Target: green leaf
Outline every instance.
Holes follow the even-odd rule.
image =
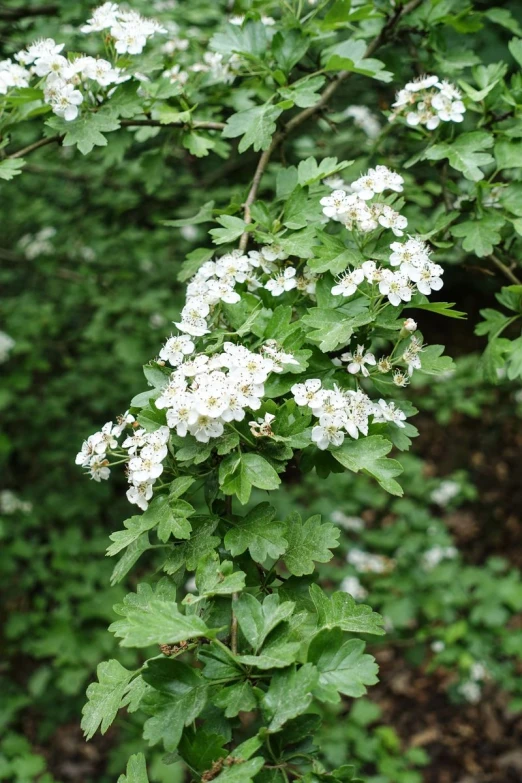
[[[147,532],[143,533],[127,547],[126,551],[116,564],[112,572],[110,580],[111,586],[113,586],[121,581],[135,564],[144,552],[148,550],[151,546]]]
[[[320,699],[335,703],[339,701],[338,693],[354,698],[360,697],[366,693],[366,685],[375,685],[378,681],[377,675],[378,667],[373,656],[364,654],[365,645],[361,640],[353,639],[343,641],[343,632],[338,628],[322,630],[312,641],[308,651],[308,661],[315,664],[319,672]]]
[[[118,783],[149,783],[146,766],[145,758],[142,752],[131,756],[128,761],[126,770],[126,774],[120,775],[118,779]]]
[[[447,158],[452,167],[463,174],[467,179],[477,182],[485,177],[480,167],[494,163],[494,159],[491,154],[483,151],[492,147],[494,142],[492,134],[482,131],[474,131],[460,135],[450,143],[445,142],[428,147],[423,158],[430,160],[439,160]]]
[[[386,71],[384,63],[376,59],[370,58],[365,58],[366,44],[363,40],[353,39],[349,39],[326,49],[324,55],[326,70],[346,70],[366,75],[381,81],[386,82],[392,81],[393,73]]]
[[[420,371],[429,375],[442,375],[455,369],[455,365],[451,357],[442,355],[445,347],[441,345],[429,345],[422,351],[422,366]]]
[[[116,659],[98,664],[97,670],[98,682],[91,683],[87,689],[87,701],[82,710],[82,716],[81,726],[88,741],[100,727],[103,735],[112,723],[129,688],[129,684],[135,672],[126,670]]]
[[[95,112],[81,114],[75,121],[67,121],[59,117],[53,117],[47,120],[47,125],[61,133],[65,134],[62,144],[66,146],[76,145],[81,153],[85,155],[91,152],[94,146],[107,146],[107,140],[103,133],[114,131],[120,128],[120,122],[109,107],[103,107]]]
[[[272,136],[276,129],[276,121],[283,109],[269,104],[265,104],[244,110],[232,115],[228,120],[222,135],[226,138],[242,137],[237,150],[243,154],[251,145],[255,151],[266,150],[270,144]]]
[[[261,455],[250,453],[244,454],[230,454],[221,462],[219,470],[219,479],[221,488],[226,495],[236,494],[242,504],[246,504],[249,499],[252,486],[268,490],[277,488],[280,483],[279,477],[274,469]]]
[[[332,451],[332,456],[345,467],[356,473],[362,471],[375,478],[386,491],[394,495],[402,496],[403,490],[393,477],[399,475],[403,469],[399,462],[393,459],[389,459],[385,456],[391,451],[392,444],[380,435],[373,435],[356,440],[345,440],[342,446]]]
[[[509,50],[516,61],[522,68],[522,40],[519,38],[513,38],[508,44]]]
[[[251,655],[245,654],[237,656],[237,661],[250,667],[252,666],[263,670],[267,670],[277,668],[285,668],[295,662],[299,654],[300,646],[300,642],[284,642],[278,641],[268,645],[257,655]]]
[[[125,530],[113,532],[109,537],[114,543],[108,547],[106,554],[109,556],[113,556],[119,553],[123,549],[127,547],[139,538],[145,532],[149,530],[156,525],[156,520],[143,514],[141,515],[135,515],[124,521]]]
[[[144,699],[142,705],[146,712],[151,715],[144,725],[143,736],[152,746],[162,741],[166,750],[173,751],[177,748],[184,727],[190,725],[199,715],[205,706],[208,692],[208,684],[197,670],[177,660],[161,659],[149,661],[142,675],[144,679],[155,690],[148,693]]]
[[[315,226],[310,226],[300,231],[294,231],[281,238],[278,242],[281,246],[289,255],[307,259],[312,257],[314,253],[314,245],[316,244],[315,235]]]
[[[522,377],[522,337],[519,337],[511,342],[511,347],[508,358],[507,369],[507,373],[509,380],[513,380],[518,377]]]
[[[254,778],[264,765],[265,761],[264,757],[256,757],[247,761],[235,760],[232,766],[229,766],[214,779],[214,783],[253,783]]]
[[[265,56],[268,45],[265,25],[260,21],[247,20],[242,26],[227,24],[224,30],[215,34],[211,39],[209,43],[209,48],[220,53],[228,55],[235,53],[242,53],[250,56]]]
[[[427,302],[422,304],[418,304],[416,302],[411,304],[413,308],[437,313],[437,314],[455,319],[467,319],[467,314],[464,312],[452,309],[456,303],[440,302]],[[408,309],[410,305],[409,305],[404,309]]]
[[[200,772],[210,769],[214,761],[227,756],[228,752],[223,746],[225,743],[226,738],[220,734],[212,733],[200,728],[195,729],[191,728],[184,731],[183,735],[178,747],[177,751],[183,760],[194,769]]]
[[[161,221],[162,225],[170,227],[182,227],[190,225],[194,225],[214,221],[213,214],[214,201],[209,201],[202,206],[194,216],[186,218],[171,220]]]
[[[234,604],[234,611],[243,634],[255,651],[260,649],[269,633],[278,625],[290,617],[296,604],[291,601],[286,601],[280,604],[278,594],[272,594],[265,597],[262,604],[249,593],[243,593]]]
[[[178,272],[177,279],[180,282],[185,282],[191,278],[198,270],[202,264],[211,259],[215,251],[213,248],[197,248],[189,253],[186,257],[185,261],[182,263],[180,272]]]
[[[313,76],[305,80],[300,80],[284,87],[279,87],[279,92],[282,98],[286,100],[290,100],[296,105],[301,108],[307,108],[315,105],[320,100],[320,91],[325,82],[325,77],[321,76]]]
[[[117,637],[122,639],[121,645],[125,647],[145,647],[152,644],[174,644],[193,638],[212,635],[212,630],[208,628],[203,620],[195,615],[185,615],[181,613],[174,600],[167,600],[154,594],[150,586],[146,584],[140,584],[137,593],[132,593],[126,596],[123,603],[115,608],[118,614],[123,615],[124,619],[118,620],[111,625],[109,629]]]
[[[336,592],[329,598],[318,585],[310,585],[310,595],[316,609],[318,626],[319,629],[330,628],[339,628],[347,632],[380,635],[385,633],[382,627],[383,618],[368,606],[356,603],[352,596],[345,592]]]
[[[217,229],[213,229],[208,232],[212,235],[214,244],[219,244],[230,243],[241,236],[247,228],[245,221],[238,217],[226,215],[222,215],[215,220],[225,228]],[[250,224],[249,229],[253,228]]]
[[[314,567],[314,562],[329,562],[332,557],[331,549],[338,547],[340,530],[330,523],[321,523],[321,516],[316,514],[303,523],[300,516],[297,512],[293,512],[286,518],[286,536],[288,540],[288,547],[283,559],[290,573],[296,576],[313,573]]]
[[[172,534],[176,539],[189,539],[192,528],[191,524],[188,520],[188,517],[194,514],[194,508],[187,501],[172,499],[168,498],[162,505],[161,510],[157,508],[158,528],[157,535],[161,542],[166,542]]]
[[[298,29],[290,29],[283,32],[277,32],[272,41],[272,48],[276,61],[279,66],[287,75],[292,69],[303,57],[306,53],[308,49],[310,41]]]
[[[163,567],[167,574],[173,574],[185,567],[189,570],[194,571],[201,558],[213,551],[220,542],[218,537],[212,535],[217,525],[217,519],[203,524],[194,532],[189,540],[180,545],[177,545],[167,559]]]
[[[284,552],[288,544],[284,534],[284,526],[276,518],[276,510],[267,503],[261,503],[254,508],[243,518],[234,520],[234,527],[226,533],[224,540],[225,546],[234,557],[243,553],[248,549],[253,559],[257,562],[262,563],[269,557],[276,559]]]
[[[308,186],[333,175],[341,171],[352,164],[354,161],[344,161],[338,162],[337,158],[333,157],[328,157],[321,160],[319,165],[314,157],[309,157],[299,163],[298,170],[298,184],[302,186]]]
[[[247,680],[219,690],[217,694],[213,697],[213,703],[225,711],[225,717],[230,718],[236,717],[241,712],[248,712],[254,710],[257,704],[254,692],[249,682]]]
[[[264,696],[262,702],[264,710],[270,722],[268,728],[270,732],[276,732],[289,720],[305,712],[311,702],[313,691],[318,681],[318,672],[312,664],[308,663],[298,669],[295,665],[286,670],[275,672],[268,690]]]
[[[26,162],[23,158],[11,159],[8,158],[0,161],[0,180],[10,181],[16,176],[20,174],[22,169]]]
[[[197,596],[190,594],[183,599],[183,604],[194,604],[204,599],[217,595],[229,595],[243,590],[245,586],[245,573],[241,571],[233,571],[234,564],[229,561],[220,562],[217,552],[211,552],[199,562],[196,572],[196,585],[198,592]]]
[[[210,137],[194,131],[190,131],[190,132],[183,134],[182,141],[183,146],[193,155],[199,158],[208,156],[210,151],[216,146],[216,141]]]
[[[518,141],[500,140],[495,144],[494,152],[497,163],[497,166],[500,170],[512,168],[519,168],[522,164],[522,142]]]

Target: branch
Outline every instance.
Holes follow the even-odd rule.
[[[323,92],[319,100],[312,106],[301,111],[287,122],[273,137],[269,147],[263,152],[259,160],[247,198],[244,204],[244,221],[248,224],[252,222],[251,207],[256,198],[260,183],[265,170],[274,152],[288,135],[326,106],[328,102],[340,85],[353,74],[349,71],[340,71],[328,85]],[[423,0],[410,0],[410,2],[395,11],[385,24],[378,35],[368,46],[363,57],[370,57],[388,38],[390,34],[404,16],[408,14],[420,5]],[[239,246],[243,252],[248,244],[248,231],[241,236]]]
[[[192,129],[196,130],[200,129],[215,130],[223,130],[225,126],[225,123],[210,121],[196,121],[192,123],[179,121],[167,123],[163,123],[157,120],[149,119],[138,119],[134,120],[121,120],[121,127],[145,126],[162,127],[182,127],[188,130]]]
[[[489,257],[497,267],[511,282],[517,285],[521,285],[521,282],[508,266],[505,265],[498,257],[493,254],[492,253]]]
[[[183,127],[189,129],[196,129],[221,130],[225,127],[225,123],[210,121],[196,121],[192,123],[183,122],[161,123],[160,121],[149,119],[138,119],[134,120],[120,120],[121,127],[146,126],[156,126],[165,128],[172,127]],[[12,154],[7,156],[8,160],[23,157],[35,150],[52,143],[59,143],[63,138],[62,134],[49,137],[40,140],[19,150]]]
[[[59,10],[59,6],[50,4],[46,5],[31,7],[22,7],[10,9],[6,8],[0,8],[0,20],[9,21],[17,21],[26,18],[38,16],[54,16]]]
[[[52,143],[59,143],[63,137],[60,135],[55,135],[57,136],[48,137],[37,141],[19,150],[12,154],[7,156],[7,159],[14,159],[23,157],[28,154],[35,150]]]

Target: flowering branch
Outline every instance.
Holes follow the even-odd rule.
[[[351,76],[353,72],[344,70],[338,73],[321,94],[321,98],[312,106],[304,109],[287,122],[273,137],[269,146],[262,154],[259,160],[247,198],[244,204],[244,222],[250,224],[252,220],[251,207],[255,200],[265,170],[274,152],[289,134],[326,106],[328,102],[340,85]],[[389,35],[403,17],[410,13],[421,4],[422,0],[411,0],[404,7],[398,8],[385,24],[380,32],[368,46],[364,54],[364,58],[370,57],[387,39]],[[240,239],[239,248],[244,251],[248,242],[248,232],[244,232]]]

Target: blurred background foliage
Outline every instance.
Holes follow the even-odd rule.
[[[78,726],[84,692],[100,660],[111,657],[115,641],[105,630],[125,587],[108,587],[112,564],[104,559],[109,534],[126,514],[123,477],[89,487],[73,460],[83,438],[125,408],[127,400],[143,386],[141,366],[156,354],[179,310],[182,290],[177,278],[180,263],[193,248],[206,242],[201,226],[167,227],[162,221],[194,214],[206,199],[226,204],[233,190],[241,204],[249,175],[244,156],[197,158],[176,144],[176,131],[144,127],[131,135],[125,128],[111,135],[110,144],[85,157],[70,148],[46,148],[30,157],[22,177],[1,184],[2,236],[0,243],[1,331],[0,538],[1,646],[0,780],[21,783],[111,782],[141,740],[135,715],[86,746]],[[519,382],[485,380],[477,362],[485,339],[474,334],[479,310],[492,306],[503,282],[496,270],[457,249],[447,249],[444,298],[470,314],[467,322],[447,320],[440,336],[427,314],[422,326],[427,340],[446,343],[448,353],[458,358],[452,377],[428,385],[422,377],[409,388],[422,419],[413,457],[406,459],[406,499],[391,499],[360,477],[336,476],[321,483],[290,484],[278,498],[282,512],[297,504],[327,516],[343,528],[343,543],[334,560],[321,571],[325,585],[342,584],[387,617],[388,634],[373,651],[381,665],[381,683],[352,708],[348,700],[327,716],[323,750],[331,764],[354,763],[369,783],[404,783],[460,781],[459,757],[467,753],[479,781],[520,780],[520,759],[505,760],[521,737],[522,565],[519,474],[521,397]],[[332,155],[354,159],[353,176],[380,160],[381,149],[347,105],[368,106],[380,127],[394,91],[391,86],[356,77],[337,96],[330,116],[309,127],[284,153],[294,159]],[[0,41],[6,57],[39,36],[61,36],[74,51],[75,29],[94,4],[75,0],[59,3],[48,14],[24,16],[25,3],[12,0],[0,8]],[[509,24],[474,25],[463,31],[454,24],[439,33],[457,61],[464,31],[468,48],[488,63],[508,58]],[[202,41],[224,12],[223,3],[200,0],[144,3],[133,0],[132,8],[195,27]],[[417,165],[408,185],[410,226],[421,225],[423,212],[437,207],[442,197],[428,161]],[[181,782],[183,773],[151,753],[151,781]],[[396,87],[411,77],[410,64],[397,62],[397,49],[382,53],[393,67]],[[401,166],[406,158],[398,136],[385,140],[387,164]],[[21,147],[36,139],[37,119],[21,125],[17,141]],[[467,722],[475,728],[458,743],[449,735]],[[517,2],[498,3],[497,7],[522,21]],[[479,746],[487,713],[489,761]],[[120,662],[133,666],[135,652],[119,650]],[[489,2],[477,2],[476,11],[488,10]],[[249,96],[236,94],[237,105]]]

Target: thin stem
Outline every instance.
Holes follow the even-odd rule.
[[[513,273],[511,269],[502,262],[498,257],[493,254],[489,256],[493,262],[511,282],[517,285],[522,284],[518,277]]]
[[[326,106],[328,102],[339,86],[351,76],[351,71],[340,71],[325,88],[320,98],[314,105],[303,110],[292,118],[274,135],[268,148],[264,150],[259,159],[248,195],[244,204],[244,221],[248,224],[252,223],[251,207],[255,200],[265,170],[274,152],[289,134]],[[423,0],[411,0],[406,5],[397,9],[384,25],[380,32],[368,46],[363,57],[368,58],[382,45],[402,18],[419,6]],[[244,252],[248,242],[248,232],[244,232],[240,239],[239,248]]]
[[[37,141],[23,148],[8,156],[7,155],[8,159],[14,159],[23,157],[28,154],[35,150],[47,145],[54,143],[59,143],[63,137],[60,135],[55,135],[57,136],[48,137]]]
[[[163,123],[158,120],[151,119],[120,120],[121,127],[138,127],[142,126],[163,127],[182,127],[188,129],[194,129],[223,130],[225,126],[225,123],[212,121],[194,121],[196,122],[176,121],[167,123]]]

